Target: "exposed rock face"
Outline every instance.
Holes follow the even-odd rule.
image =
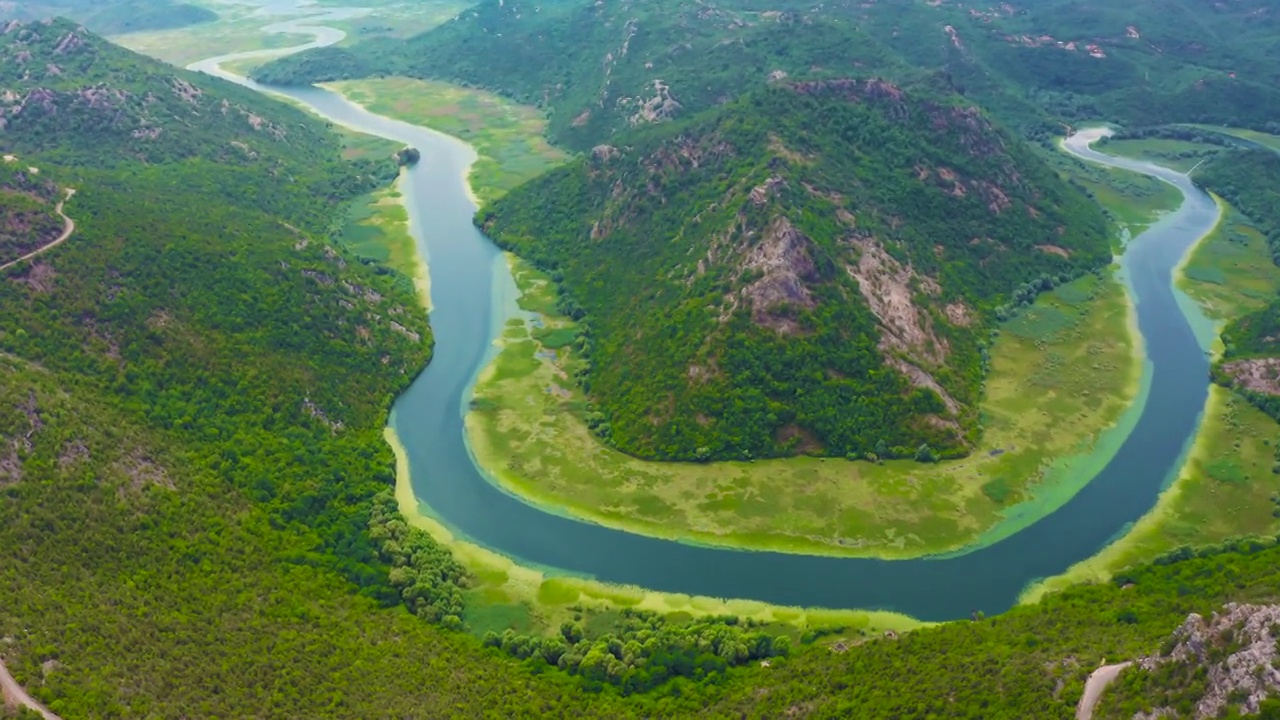
[[[1259,358],[1227,362],[1220,368],[1228,376],[1232,378],[1234,385],[1253,392],[1271,395],[1280,395],[1280,358]]]
[[[1276,635],[1280,630],[1280,605],[1246,605],[1231,603],[1207,619],[1193,613],[1173,634],[1174,645],[1169,653],[1140,660],[1139,667],[1152,672],[1169,663],[1187,663],[1202,666],[1207,670],[1206,691],[1196,706],[1193,717],[1197,720],[1217,718],[1233,703],[1242,714],[1256,714],[1263,700],[1280,692],[1280,671],[1276,667],[1278,660]],[[1160,708],[1141,714],[1147,717],[1179,717],[1172,709]]]
[[[769,226],[759,243],[749,249],[744,267],[759,273],[761,277],[745,287],[742,292],[751,302],[753,320],[757,323],[785,334],[797,332],[799,328],[794,320],[776,311],[790,304],[811,309],[814,303],[806,283],[816,282],[816,269],[811,254],[812,242],[785,217],[779,217]]]

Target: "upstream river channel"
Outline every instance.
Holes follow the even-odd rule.
[[[1177,186],[1185,198],[1183,205],[1129,243],[1123,259],[1147,354],[1150,389],[1140,419],[1112,460],[1084,489],[1053,513],[1011,537],[981,549],[949,557],[891,561],[810,556],[704,547],[632,534],[545,512],[499,489],[476,465],[465,438],[464,414],[477,373],[492,357],[494,340],[514,307],[515,288],[498,248],[471,223],[475,207],[467,193],[465,172],[476,156],[467,144],[434,131],[372,114],[321,88],[265,88],[219,69],[227,61],[280,55],[339,42],[344,33],[323,23],[360,17],[364,8],[317,9],[305,17],[280,20],[281,15],[307,10],[294,0],[275,0],[263,10],[266,31],[308,35],[316,39],[298,47],[230,54],[194,63],[191,68],[302,102],[332,122],[418,148],[423,156],[406,174],[402,188],[415,234],[429,263],[435,355],[429,366],[395,403],[391,421],[407,452],[414,493],[425,511],[468,540],[549,572],[585,576],[667,592],[756,600],[785,605],[893,610],[931,621],[968,617],[975,609],[990,614],[1008,609],[1031,581],[1058,574],[1094,554],[1154,506],[1158,494],[1179,468],[1208,396],[1208,360],[1172,288],[1172,271],[1189,248],[1213,227],[1219,214],[1215,203],[1183,174],[1150,164],[1111,157],[1091,150],[1083,133],[1067,140],[1067,149],[1089,160],[1150,175]]]

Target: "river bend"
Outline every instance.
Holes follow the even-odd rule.
[[[514,285],[498,250],[471,222],[475,208],[466,189],[465,172],[476,156],[465,143],[430,130],[370,113],[321,88],[266,88],[220,70],[221,62],[279,55],[338,42],[344,34],[321,23],[361,15],[363,8],[338,8],[301,18],[267,23],[264,31],[312,35],[314,41],[292,48],[236,53],[198,62],[190,66],[255,89],[290,96],[330,121],[419,148],[423,157],[406,175],[403,191],[414,232],[429,263],[435,355],[429,366],[394,405],[391,422],[405,447],[415,493],[425,511],[462,537],[520,561],[557,572],[675,593],[756,600],[785,605],[895,610],[925,620],[945,620],[1007,610],[1031,581],[1059,574],[1098,551],[1154,506],[1157,496],[1177,470],[1196,431],[1207,396],[1209,363],[1172,289],[1172,274],[1181,257],[1218,221],[1217,205],[1184,175],[1151,164],[1115,158],[1091,150],[1080,135],[1066,141],[1069,150],[1092,161],[1148,174],[1176,186],[1185,197],[1183,205],[1130,242],[1123,258],[1148,359],[1150,391],[1139,420],[1110,463],[1087,486],[1056,511],[1017,534],[982,549],[950,557],[891,561],[811,556],[702,547],[632,534],[545,512],[501,490],[479,470],[467,445],[463,419],[472,384],[494,351],[493,342],[513,309]],[[292,0],[274,0],[263,13],[297,13],[301,4]]]

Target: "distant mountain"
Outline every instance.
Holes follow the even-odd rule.
[[[24,0],[20,2],[0,2],[0,21],[17,20],[23,21],[42,20],[62,16],[84,24],[96,32],[111,35],[152,30],[170,29],[217,20],[217,14],[197,5],[161,0]]]
[[[612,443],[632,454],[661,458],[769,456],[797,452],[914,455],[923,443],[939,454],[963,454],[974,439],[985,345],[997,306],[1030,300],[1038,291],[1110,261],[1104,220],[1096,206],[975,108],[953,97],[902,89],[880,79],[783,82],[686,122],[668,124],[594,148],[588,157],[517,188],[478,218],[494,240],[556,273],[568,297],[566,306],[586,319],[591,368],[586,381]]]
[[[1096,0],[1026,0],[982,6],[956,0],[885,2],[759,2],[755,0],[622,0],[618,2],[485,0],[442,26],[405,41],[378,40],[302,53],[261,67],[255,76],[264,82],[290,84],[387,74],[435,78],[492,89],[548,109],[552,139],[568,147],[585,149],[623,128],[691,114],[759,87],[779,74],[815,76],[882,75],[902,79],[915,72],[940,73],[956,91],[975,99],[1024,135],[1043,137],[1065,123],[1098,118],[1139,125],[1182,121],[1259,126],[1280,115],[1280,60],[1272,51],[1280,34],[1280,11],[1264,0],[1208,4],[1200,0],[1142,0],[1121,4]]]

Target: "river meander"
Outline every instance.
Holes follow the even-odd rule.
[[[332,122],[419,148],[422,160],[407,171],[402,190],[420,250],[429,261],[435,355],[428,367],[394,405],[391,422],[405,449],[414,490],[423,510],[464,539],[555,574],[570,574],[673,593],[758,600],[782,605],[893,610],[925,620],[943,620],[1007,610],[1031,581],[1059,574],[1098,551],[1154,506],[1157,496],[1175,474],[1196,431],[1208,391],[1208,360],[1172,285],[1173,268],[1194,243],[1215,226],[1219,211],[1215,203],[1185,176],[1160,166],[1099,154],[1079,135],[1067,141],[1068,150],[1090,160],[1151,175],[1174,185],[1185,195],[1183,205],[1130,242],[1122,260],[1147,354],[1148,392],[1140,418],[1117,453],[1092,482],[1057,510],[1013,536],[980,549],[947,557],[894,561],[810,556],[704,547],[636,535],[545,512],[499,489],[478,467],[466,442],[464,416],[474,380],[496,351],[494,341],[515,309],[515,287],[501,253],[471,222],[475,210],[464,175],[476,156],[466,144],[431,130],[372,114],[321,88],[264,88],[218,69],[222,62],[278,55],[337,42],[344,34],[321,23],[359,16],[361,8],[339,8],[266,25],[263,31],[313,35],[316,40],[294,48],[236,53],[205,60],[190,66],[260,90],[289,96]],[[265,12],[297,12],[300,2],[277,0]]]

